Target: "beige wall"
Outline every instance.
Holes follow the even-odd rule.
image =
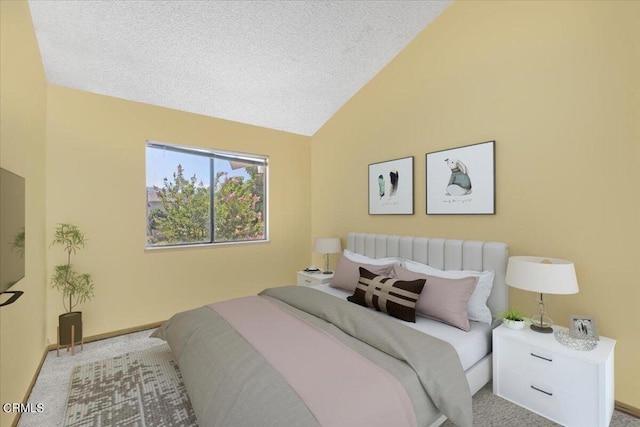
[[[253,294],[267,287],[295,283],[295,272],[309,261],[310,209],[310,138],[89,93],[50,85],[48,95],[47,164],[47,230],[51,231],[57,222],[70,222],[79,226],[89,238],[87,247],[77,256],[75,263],[79,270],[91,273],[95,281],[95,298],[80,307],[83,312],[85,335],[93,335],[163,320],[177,312],[219,300]],[[269,242],[194,248],[146,250],[145,145],[147,140],[268,155],[270,160],[269,181]],[[58,291],[48,289],[47,335],[54,342],[58,315],[64,311]],[[60,250],[53,248],[48,251],[48,272],[61,260]]]
[[[14,304],[0,308],[0,402],[21,402],[41,360],[45,346],[45,288],[46,284],[45,259],[45,204],[44,158],[46,106],[46,86],[45,77],[27,3],[23,2],[1,1],[0,8],[0,166],[26,178],[26,268],[25,277],[10,290],[24,290],[24,295]],[[8,426],[13,422],[14,415],[0,412],[0,426]],[[2,301],[8,299],[3,295]]]
[[[640,293],[640,221],[639,97],[640,55],[639,46],[640,2],[455,2],[312,137],[312,235],[344,235],[349,231],[376,232],[501,241],[509,243],[511,255],[542,255],[572,259],[576,265],[580,289],[577,295],[548,297],[548,310],[557,323],[566,325],[569,314],[594,315],[601,334],[616,339],[616,400],[640,409],[640,319],[636,314]],[[496,139],[497,214],[492,216],[425,216],[425,153]],[[367,164],[415,155],[415,216],[369,216],[367,208]],[[532,312],[536,309],[533,293],[511,290],[511,303]]]

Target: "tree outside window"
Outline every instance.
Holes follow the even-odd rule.
[[[267,167],[266,159],[262,157],[253,158],[245,154],[235,156],[228,153],[204,152],[155,143],[147,143],[147,246],[151,247],[266,240],[266,194],[265,187]]]

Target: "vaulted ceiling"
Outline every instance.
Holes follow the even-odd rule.
[[[294,133],[311,136],[340,108],[449,5],[449,1],[204,1],[94,0],[90,1],[30,0],[30,8],[48,83],[86,91]]]

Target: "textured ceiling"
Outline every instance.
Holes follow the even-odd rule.
[[[448,6],[448,1],[140,1],[128,0],[92,1],[30,0],[29,4],[48,83],[126,99],[311,136],[351,97],[375,75],[420,32]]]

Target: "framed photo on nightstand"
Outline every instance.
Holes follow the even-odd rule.
[[[599,338],[597,330],[596,323],[593,317],[572,315],[569,320],[571,333],[572,333],[578,336],[585,336],[595,338],[597,341]]]

